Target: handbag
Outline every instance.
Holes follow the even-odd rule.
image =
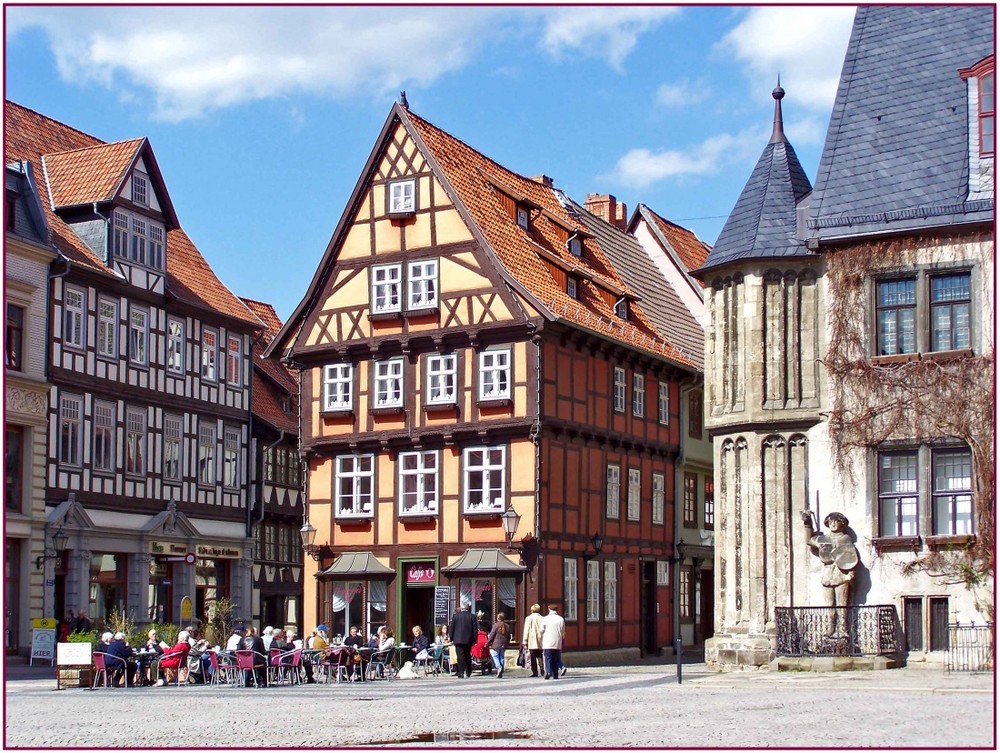
[[[517,657],[516,662],[517,666],[522,668],[526,666],[527,660],[526,662],[527,657],[526,656],[528,652],[526,648],[522,648]]]

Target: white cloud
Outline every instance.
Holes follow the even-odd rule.
[[[855,13],[854,6],[826,7],[806,7],[778,6],[751,8],[743,20],[715,45],[716,54],[732,55],[745,66],[744,73],[758,90],[765,86],[772,86],[778,74],[790,98],[807,107],[828,113],[832,107]]]
[[[708,84],[702,80],[691,82],[687,78],[673,83],[663,83],[658,87],[655,98],[657,104],[666,107],[683,107],[703,102],[709,99],[711,90]]]
[[[571,7],[551,9],[544,13],[545,23],[541,45],[553,57],[560,58],[571,52],[605,60],[614,68],[620,71],[626,58],[635,47],[641,34],[657,27],[662,20],[680,13],[680,9],[675,7],[626,7],[604,6],[600,7]]]

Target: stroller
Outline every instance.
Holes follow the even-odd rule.
[[[477,642],[471,648],[471,653],[472,667],[473,671],[478,669],[483,674],[487,674],[494,671],[494,666],[492,658],[487,645],[488,634],[484,631],[480,630],[478,633]]]

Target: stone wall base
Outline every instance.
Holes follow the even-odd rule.
[[[770,637],[764,634],[732,633],[728,634],[717,634],[705,641],[705,660],[707,669],[721,672],[736,671],[750,671],[767,670],[775,657]]]
[[[776,671],[801,671],[824,672],[849,671],[865,671],[901,668],[905,664],[901,658],[890,656],[867,656],[861,657],[843,656],[829,657],[810,656],[806,657],[777,657],[770,663],[769,668]]]

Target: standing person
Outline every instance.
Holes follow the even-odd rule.
[[[72,610],[68,610],[66,616],[61,621],[59,626],[58,637],[59,642],[64,642],[68,641],[69,636],[74,630],[76,619]]]
[[[505,662],[505,653],[510,641],[510,629],[505,620],[505,615],[498,612],[496,620],[487,638],[487,644],[489,647],[494,663],[498,668],[496,676],[498,679],[503,677]]]
[[[544,669],[542,645],[542,617],[540,613],[540,605],[536,603],[530,607],[530,614],[525,620],[522,633],[522,647],[529,651],[532,678],[544,675]]]
[[[548,613],[542,620],[542,646],[545,670],[545,679],[559,679],[559,672],[561,664],[561,654],[565,630],[565,620],[558,614],[556,605],[549,605]]]
[[[82,610],[80,610],[74,625],[74,632],[89,632],[91,629],[91,622],[86,613]]]
[[[475,617],[471,612],[471,606],[469,602],[463,602],[459,611],[455,613],[449,626],[449,634],[456,648],[457,660],[457,677],[462,678],[470,678],[472,673],[471,648],[476,641],[478,636],[478,625]]]

